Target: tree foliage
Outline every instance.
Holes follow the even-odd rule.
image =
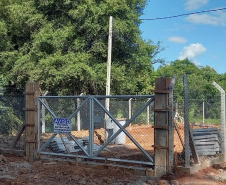
[[[183,60],[177,60],[171,63],[170,65],[162,66],[157,70],[157,77],[170,77],[176,76],[177,80],[174,91],[174,100],[180,104],[183,104],[184,98],[184,94],[183,75],[186,74],[188,83],[189,99],[190,116],[193,118],[199,115],[199,118],[202,118],[203,112],[203,102],[205,102],[205,108],[206,106],[205,115],[206,118],[220,118],[220,92],[212,85],[213,81],[217,82],[223,89],[226,89],[225,78],[225,74],[219,74],[212,68],[208,66],[204,67],[198,67],[192,62],[187,59]]]
[[[214,95],[216,91],[214,86],[212,84],[213,80],[220,84],[222,84],[221,76],[225,76],[219,74],[212,68],[208,66],[204,67],[199,67],[197,66],[192,62],[187,59],[184,60],[177,60],[171,63],[170,65],[162,66],[157,70],[157,73],[158,77],[170,77],[177,76],[176,92],[179,92],[179,97],[183,97],[183,75],[186,74],[188,80],[189,88],[190,89],[192,98],[207,99]]]
[[[82,93],[93,94],[105,94],[107,52],[109,17],[113,16],[112,72],[111,85],[111,94],[133,94],[137,92],[148,93],[153,85],[152,72],[153,74],[152,60],[159,48],[159,45],[155,45],[150,41],[144,41],[141,37],[139,26],[141,22],[139,18],[146,3],[146,0],[107,0],[103,1],[97,0],[81,0],[77,1],[69,0],[48,0],[44,1],[40,0],[2,0],[0,8],[0,56],[1,74],[4,74],[9,83],[18,87],[16,88],[24,88],[26,82],[31,81],[39,82],[43,90],[47,90],[54,94],[78,94]]]

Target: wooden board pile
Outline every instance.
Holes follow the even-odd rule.
[[[70,140],[66,137],[56,137],[50,142],[49,147],[53,152],[58,153],[74,153],[82,151],[82,149],[72,140]],[[89,139],[89,137],[84,137],[76,140],[79,142],[79,143],[81,147],[83,147],[84,150],[88,151]],[[93,146],[93,150],[96,151],[98,151],[101,146],[97,144],[94,144]]]
[[[58,137],[56,138],[54,138],[50,143],[49,148],[53,151],[57,153],[65,153],[68,149],[71,152],[75,152],[80,151],[79,147],[77,145],[74,141],[69,141],[67,137],[61,137],[63,138]],[[83,140],[79,140],[78,142],[83,146]]]
[[[221,139],[220,134],[218,128],[212,127],[214,128],[209,128],[197,129],[191,130],[193,137],[194,144],[196,148],[196,150],[199,156],[204,155],[204,156],[215,155],[220,152],[221,152]]]

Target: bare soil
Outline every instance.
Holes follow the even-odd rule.
[[[162,177],[162,179],[167,179],[167,181],[158,181],[161,179],[153,179],[153,177],[141,177],[133,171],[122,170],[122,168],[101,166],[85,166],[81,164],[77,164],[70,162],[55,162],[37,161],[31,164],[25,158],[11,155],[0,155],[0,184],[19,185],[32,185],[36,184],[43,185],[50,184],[59,185],[68,184],[89,185],[102,184],[127,185],[163,184],[170,184],[170,178],[172,183],[179,183],[182,185],[220,185],[218,184],[226,185],[226,163],[218,164],[200,171],[192,175],[186,174],[174,175],[170,177]],[[140,143],[145,150],[153,151],[154,137],[154,132],[152,127],[143,125],[142,126],[136,125],[130,128],[127,128],[128,132]],[[177,133],[175,131],[175,151],[181,152],[183,148]],[[0,147],[7,147],[10,143],[9,138],[1,138],[3,145],[0,141]],[[83,131],[79,133],[72,133],[79,137],[87,136],[88,131]],[[132,147],[134,146],[130,140],[126,137],[126,145]],[[102,138],[104,133],[103,130],[97,130],[98,133]],[[181,136],[183,139],[183,126],[179,127]],[[100,139],[95,135],[95,142],[99,143]],[[122,154],[129,154],[125,151],[118,151]],[[42,139],[49,138],[48,133]],[[23,148],[23,144],[18,143],[19,147]]]
[[[0,167],[0,185],[44,185],[48,184],[49,185],[77,184],[80,185],[105,185],[109,184],[118,185],[128,185],[165,184],[170,183],[169,178],[167,182],[147,177],[141,177],[137,175],[133,172],[129,172],[120,168],[116,168],[112,167],[106,168],[102,166],[83,166],[79,164],[78,166],[73,163],[67,162],[44,162],[38,161],[31,164],[26,161],[23,157],[19,157],[10,155],[1,156]],[[172,176],[171,182],[174,183],[176,182],[182,185],[226,185],[226,179],[220,178],[226,168],[226,164],[220,164],[202,170],[195,174],[191,175],[176,175]]]

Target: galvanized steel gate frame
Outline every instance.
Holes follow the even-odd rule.
[[[97,157],[121,132],[124,132],[128,137],[137,147],[145,156],[149,161],[141,161],[129,160],[113,158],[108,158],[107,161],[119,162],[123,162],[135,164],[140,164],[154,166],[154,160],[131,135],[125,128],[137,118],[154,100],[154,95],[125,95],[103,96],[94,95],[92,96],[42,96],[38,97],[38,154],[45,155],[50,155],[55,156],[83,158],[94,160],[107,160],[103,157]],[[46,143],[41,146],[40,138],[41,136],[41,127],[40,114],[41,106],[44,106],[54,118],[58,118],[44,100],[46,98],[81,98],[85,99],[80,105],[68,118],[69,119],[73,118],[81,109],[86,103],[89,103],[89,121],[90,119],[89,128],[89,143],[87,151],[76,139],[71,133],[67,135],[78,145],[85,155],[78,155],[59,153],[49,152],[43,151],[50,143],[54,139],[57,134],[55,133],[50,137]],[[138,110],[132,115],[130,119],[126,120],[126,123],[122,126],[116,119],[101,103],[97,98],[106,98],[104,99],[119,98],[148,98],[148,101]],[[110,137],[99,149],[99,150],[94,152],[93,148],[94,144],[94,102],[97,103],[107,116],[112,119],[119,128],[119,130]]]

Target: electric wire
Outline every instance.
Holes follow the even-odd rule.
[[[210,12],[221,11],[226,9],[226,7],[223,8],[213,9],[201,11],[194,12],[183,14],[176,15],[172,16],[163,17],[151,18],[144,18],[139,20],[143,20],[146,21],[146,20],[150,21],[157,20],[166,19],[175,18],[183,16],[198,14],[203,13]]]

